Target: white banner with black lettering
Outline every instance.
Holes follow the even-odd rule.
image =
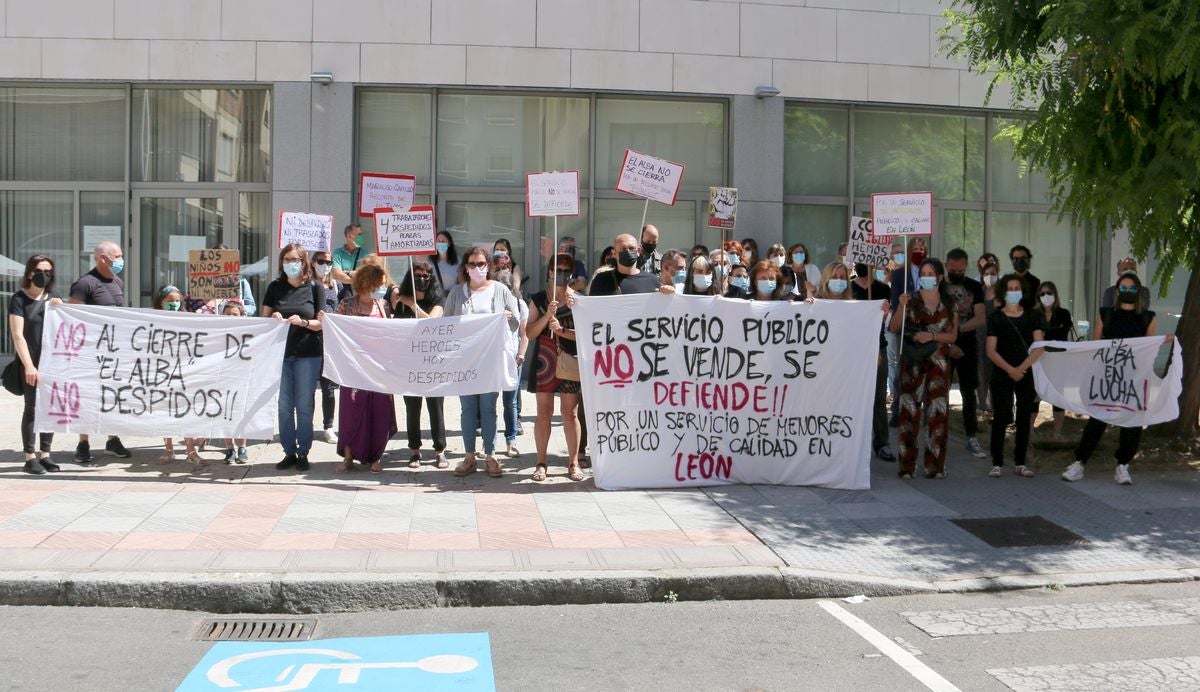
[[[1053,405],[1121,427],[1140,427],[1174,420],[1179,416],[1178,401],[1182,391],[1183,360],[1179,342],[1174,340],[1165,369],[1155,368],[1165,337],[1155,336],[1126,339],[1076,342],[1035,342],[1031,348],[1045,347],[1046,351],[1033,367],[1035,387],[1040,397]]]
[[[516,345],[503,314],[418,319],[383,319],[327,314],[324,321],[324,376],[342,385],[390,394],[433,397],[470,395],[511,390],[517,386],[515,355]]]
[[[714,297],[652,294],[577,299],[574,312],[595,479],[601,489],[660,488],[738,483],[809,485],[843,489],[869,489],[870,435],[881,314],[879,302],[818,301],[813,304],[732,300]]]
[[[150,436],[270,439],[274,433],[280,377],[288,326],[276,319],[216,316],[138,309],[63,304],[46,308],[40,365],[35,427],[40,432]]]

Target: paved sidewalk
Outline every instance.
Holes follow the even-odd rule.
[[[702,489],[607,492],[565,479],[564,445],[557,423],[551,441],[551,480],[533,483],[532,418],[526,417],[519,460],[505,460],[506,476],[454,478],[450,470],[408,469],[403,433],[392,442],[385,473],[334,474],[334,447],[315,442],[312,471],[303,475],[275,471],[278,446],[254,444],[248,466],[225,466],[211,447],[208,466],[158,465],[161,440],[126,439],[134,458],[100,457],[104,465],[86,470],[68,462],[75,439],[55,440],[63,472],[34,478],[21,472],[18,431],[0,429],[0,494],[0,602],[151,605],[229,610],[326,610],[423,605],[644,600],[676,592],[680,598],[775,597],[997,588],[1034,584],[1191,579],[1200,576],[1200,473],[1134,473],[1134,486],[1115,486],[1110,465],[1098,459],[1084,482],[1066,485],[1050,472],[1032,479],[985,477],[990,463],[965,455],[960,438],[952,437],[949,479],[900,481],[893,465],[874,460],[870,492],[795,487],[731,486]],[[994,548],[949,519],[1039,515],[1080,535],[1087,543],[1056,547]],[[20,409],[15,397],[0,398],[0,419],[17,421]],[[453,430],[450,446],[452,464],[461,458],[461,441]],[[447,420],[457,421],[457,401],[447,400]]]

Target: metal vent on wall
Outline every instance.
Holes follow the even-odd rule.
[[[272,619],[209,619],[202,622],[194,639],[203,641],[309,641],[314,635],[317,622],[316,618],[274,618]]]

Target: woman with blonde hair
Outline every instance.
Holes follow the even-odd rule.
[[[831,262],[823,269],[815,297],[822,299],[836,299],[841,300],[850,299],[849,285],[849,272],[845,264],[841,262]]]

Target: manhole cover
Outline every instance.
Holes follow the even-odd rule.
[[[272,619],[210,619],[202,622],[194,638],[201,641],[304,641],[312,638],[317,622],[316,618],[274,618]]]
[[[1089,543],[1086,539],[1071,531],[1040,516],[962,519],[950,519],[958,526],[994,547],[1028,547],[1077,545]]]

